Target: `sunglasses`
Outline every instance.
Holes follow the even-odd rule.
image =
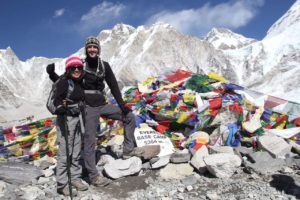
[[[77,68],[79,71],[83,70],[83,66],[77,65],[79,66],[72,66],[70,69],[72,72],[76,70]]]

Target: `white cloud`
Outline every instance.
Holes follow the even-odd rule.
[[[60,17],[64,14],[65,10],[63,7],[62,9],[56,10],[53,17],[55,18]]]
[[[103,26],[108,24],[115,23],[120,19],[122,14],[126,7],[122,4],[120,3],[114,4],[110,2],[105,1],[91,8],[88,13],[82,16],[79,23],[80,31],[84,33],[92,32],[93,30],[97,30],[97,31]]]
[[[201,36],[205,35],[211,28],[216,27],[223,27],[227,28],[234,29],[244,26],[248,23],[254,18],[257,13],[259,8],[264,4],[264,0],[237,0],[235,1],[231,1],[213,6],[206,4],[200,8],[177,11],[173,12],[169,11],[164,11],[156,14],[151,17],[147,22],[148,25],[152,24],[159,21],[171,24],[173,26],[184,33],[196,35]]]

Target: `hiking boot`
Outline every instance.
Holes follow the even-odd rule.
[[[105,177],[98,175],[96,178],[91,181],[91,185],[98,187],[102,186],[106,186],[110,184],[112,181],[109,179]]]
[[[126,152],[123,153],[123,159],[127,159],[134,156],[138,157],[142,157],[145,152],[144,148],[140,147],[135,147],[132,151]]]
[[[58,193],[63,195],[66,196],[70,196],[69,187],[67,184],[64,188],[61,188],[57,189],[57,191]],[[76,189],[72,187],[72,196],[77,196],[77,190]]]
[[[73,181],[72,182],[72,186],[73,186],[79,191],[83,191],[88,190],[88,185],[84,184],[81,179],[77,179]]]

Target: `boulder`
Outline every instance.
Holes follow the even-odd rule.
[[[208,146],[208,148],[211,154],[218,153],[225,153],[234,154],[234,151],[232,147],[228,146]]]
[[[277,136],[269,135],[263,135],[258,138],[258,145],[263,149],[267,151],[274,157],[283,157],[288,153],[290,152],[292,147],[282,138]]]
[[[204,173],[206,170],[206,165],[203,159],[204,157],[209,155],[208,150],[206,146],[202,146],[201,148],[197,150],[195,154],[193,156],[191,160],[191,165],[195,167],[200,173]]]
[[[150,159],[155,157],[159,155],[160,154],[160,150],[161,146],[159,145],[148,145],[146,146],[140,147],[144,149],[144,153],[142,155],[143,158],[146,159]]]
[[[31,183],[36,181],[39,177],[43,176],[43,173],[36,167],[35,166],[23,163],[7,162],[0,162],[0,179],[8,183],[15,184],[13,185],[27,184],[31,184]]]
[[[55,158],[51,157],[50,157],[47,155],[46,155],[40,159],[36,160],[33,161],[34,166],[38,167],[38,168],[43,170],[48,168],[52,165],[54,165],[58,162],[57,161]]]
[[[21,197],[21,199],[30,200],[46,199],[45,192],[37,187],[35,186],[25,186],[27,187],[23,187],[20,189],[24,192],[23,193]]]
[[[274,158],[267,152],[257,152],[249,154],[251,160],[246,160],[244,163],[247,168],[257,173],[264,174],[273,173],[281,169],[286,163],[284,159],[278,158]]]
[[[113,162],[115,160],[111,155],[107,154],[103,155],[101,155],[100,159],[97,164],[97,166],[103,166],[108,163]]]
[[[42,170],[42,174],[43,173],[45,177],[49,177],[53,175],[54,174],[54,170],[53,169],[49,169],[49,168],[45,170]]]
[[[298,154],[300,155],[300,145],[295,142],[291,141],[289,144],[291,145],[292,149],[293,150]]]
[[[209,172],[213,175],[220,178],[227,178],[232,176],[236,170],[241,164],[242,160],[236,155],[231,154],[227,153],[220,153],[218,154],[214,154],[204,157],[204,161]]]
[[[170,155],[168,155],[166,156],[154,158],[150,160],[151,168],[154,169],[160,168],[166,166],[170,161]]]
[[[142,162],[140,158],[136,157],[131,157],[131,158],[124,160],[120,159],[114,160],[104,165],[104,170],[108,176],[114,179],[117,179],[126,176],[138,173],[142,168]]]
[[[164,180],[177,179],[182,179],[187,176],[189,176],[193,174],[193,168],[190,164],[186,163],[181,163],[183,164],[168,164],[165,168],[161,169],[159,173],[160,177],[164,179]]]
[[[182,149],[184,150],[179,150],[177,151],[173,154],[172,154],[170,159],[171,163],[185,163],[190,161],[191,157],[191,155],[189,151],[187,150],[189,149]]]

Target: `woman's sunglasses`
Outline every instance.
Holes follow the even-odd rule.
[[[83,70],[83,66],[77,65],[79,66],[72,66],[70,69],[72,72],[76,70],[77,68],[79,71]]]

